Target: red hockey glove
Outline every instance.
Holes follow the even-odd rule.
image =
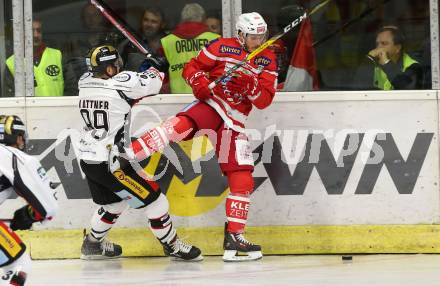
[[[259,93],[261,89],[258,82],[258,78],[257,76],[253,74],[249,74],[238,71],[233,75],[232,79],[228,82],[226,84],[227,89],[231,91],[231,93],[239,93],[244,96],[254,96]]]
[[[211,96],[211,91],[208,86],[210,83],[204,72],[197,72],[188,80],[188,84],[191,86],[195,97],[200,100],[206,100],[210,98]]]

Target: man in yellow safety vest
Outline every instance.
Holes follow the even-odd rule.
[[[212,40],[213,40],[221,36],[220,35],[210,32],[204,22],[206,16],[203,7],[195,3],[186,4],[181,13],[181,22],[175,28],[172,33],[161,39],[162,48],[165,56],[170,65],[168,71],[170,89],[171,93],[192,93],[192,89],[185,81],[182,76],[182,72],[184,65],[197,55],[202,48]]]
[[[38,19],[34,19],[32,24],[33,36],[34,78],[34,96],[63,96],[64,90],[64,82],[62,66],[62,54],[60,50],[47,47],[44,43],[42,37],[42,22]],[[6,73],[7,77],[6,81],[8,86],[7,89],[9,94],[13,96],[14,90],[13,78],[15,74],[15,56],[13,55],[6,60],[6,65],[10,73]]]
[[[421,89],[422,77],[423,72],[420,64],[414,59],[404,52],[403,46],[404,42],[404,37],[401,31],[395,26],[385,26],[378,31],[376,38],[376,48],[372,50],[368,53],[367,57],[373,61],[375,65],[374,72],[374,78],[373,83],[376,88],[384,90],[403,89]]]

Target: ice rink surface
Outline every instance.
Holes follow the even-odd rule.
[[[265,256],[261,261],[234,263],[224,263],[219,256],[207,257],[201,262],[181,262],[171,261],[167,258],[125,258],[103,261],[59,260],[33,261],[33,272],[26,285],[36,286],[60,285],[64,286],[79,285],[118,286],[124,285],[143,286],[162,285],[166,286],[183,285],[223,286],[228,285],[252,285],[327,286],[338,285],[373,286],[377,285],[396,286],[440,285],[440,255],[354,255],[351,262],[343,261],[340,255],[303,255],[299,256]]]

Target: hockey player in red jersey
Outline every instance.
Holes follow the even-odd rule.
[[[250,202],[250,196],[253,191],[254,185],[252,174],[254,168],[252,155],[245,129],[245,123],[248,115],[254,106],[259,109],[268,107],[273,99],[277,82],[276,61],[275,56],[271,50],[267,49],[263,51],[211,90],[208,85],[223,74],[230,68],[241,61],[250,53],[263,44],[267,36],[267,25],[261,15],[255,12],[242,14],[238,19],[236,26],[237,34],[235,38],[221,38],[213,41],[199,52],[198,56],[185,65],[183,72],[183,76],[192,89],[197,100],[188,106],[174,117],[166,121],[162,125],[151,130],[132,143],[131,148],[126,150],[128,156],[141,161],[157,151],[161,151],[171,141],[187,140],[200,135],[215,132],[216,136],[210,136],[211,141],[216,148],[216,152],[222,172],[227,176],[230,189],[230,193],[226,200],[226,218],[224,245],[225,252],[223,257],[224,261],[251,260],[262,258],[261,247],[246,240],[243,235],[247,219]],[[237,252],[244,252],[248,256],[237,256]]]

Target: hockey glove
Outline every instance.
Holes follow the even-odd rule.
[[[239,93],[243,96],[254,96],[259,93],[261,89],[258,82],[258,77],[252,74],[249,74],[238,71],[232,76],[231,80],[226,83],[226,88],[233,94]]]
[[[210,83],[209,79],[206,77],[205,73],[200,71],[196,73],[188,80],[188,84],[191,86],[195,97],[200,100],[206,100],[210,98],[211,96],[211,91],[208,86]]]
[[[33,223],[37,221],[34,217],[32,208],[28,205],[26,205],[21,208],[15,211],[12,219],[10,224],[10,228],[15,231],[16,230],[27,230],[31,228]]]
[[[152,57],[148,57],[150,58],[146,58],[142,63],[139,69],[140,72],[143,72],[147,70],[151,67],[153,67],[157,69],[159,71],[164,73],[168,71],[169,65],[169,64],[165,57],[158,57],[154,58]]]

